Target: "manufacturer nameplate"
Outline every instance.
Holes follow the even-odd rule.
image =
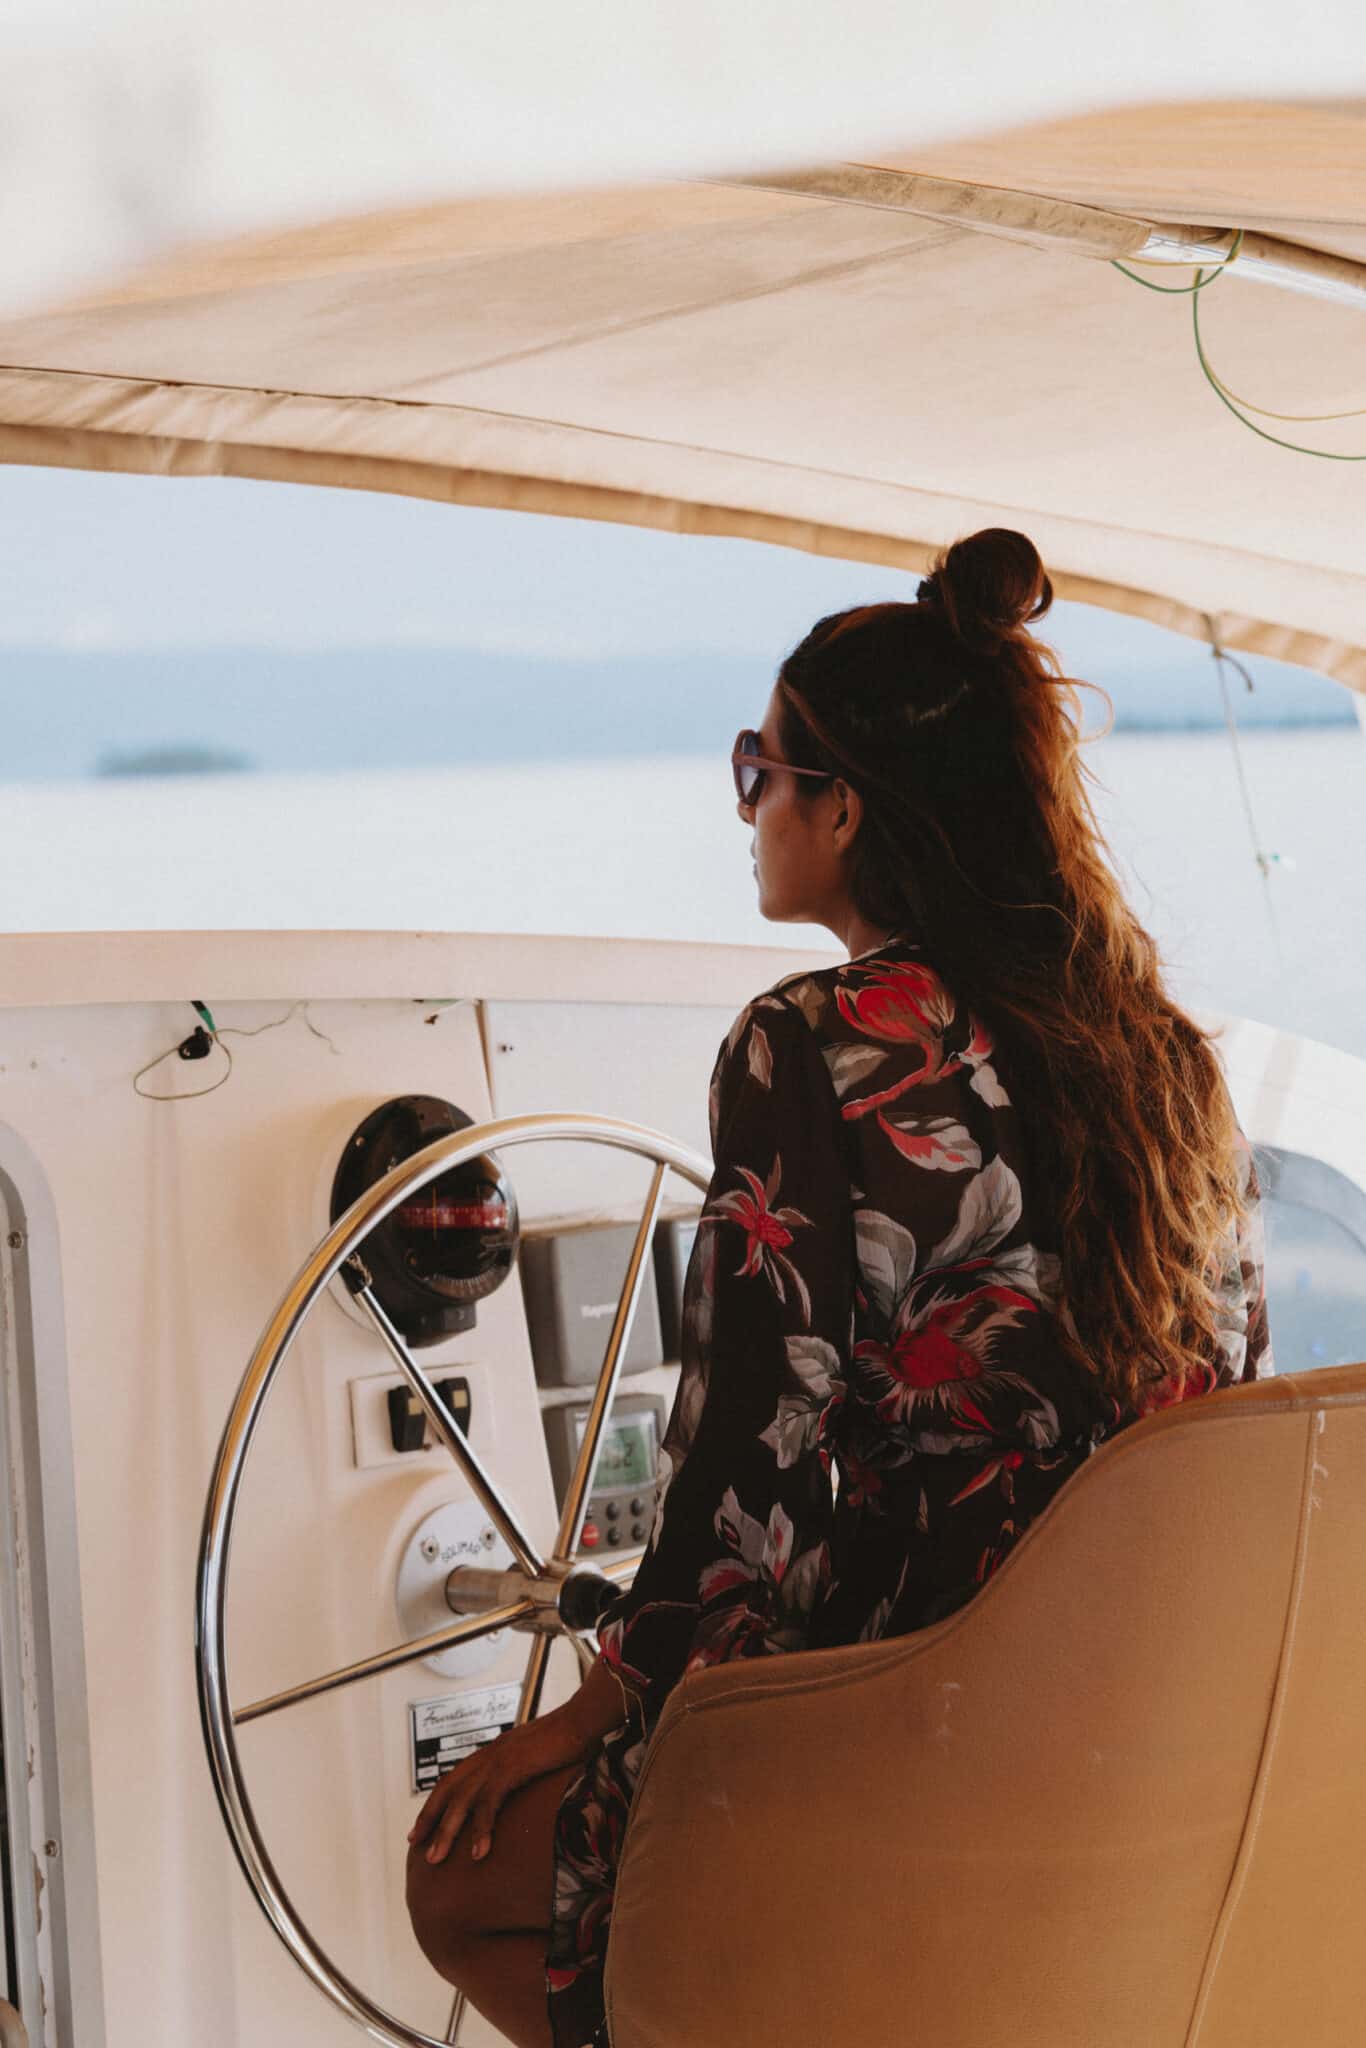
[[[514,1682],[462,1691],[410,1704],[410,1731],[413,1791],[425,1794],[442,1774],[477,1748],[488,1743],[514,1724],[520,1693],[520,1683]]]

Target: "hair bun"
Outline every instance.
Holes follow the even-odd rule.
[[[1025,535],[1013,529],[987,528],[954,543],[936,563],[930,577],[918,587],[918,598],[929,590],[943,609],[952,628],[967,645],[988,649],[1013,636],[1049,610],[1053,596],[1052,586],[1035,546]]]

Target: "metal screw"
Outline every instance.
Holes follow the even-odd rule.
[[[421,1541],[420,1550],[422,1557],[429,1562],[435,1561],[440,1556],[440,1542],[433,1536],[428,1536]]]
[[[60,1855],[60,1845],[55,1839],[49,1838],[44,1844],[44,1853],[50,1859],[57,1859]]]
[[[481,1533],[481,1541],[485,1549],[491,1549],[496,1541],[495,1532],[491,1526],[486,1526]]]
[[[509,1054],[515,1050],[515,1045],[510,1042],[499,1042],[496,1049],[500,1053]]]
[[[8,1233],[7,1242],[10,1249],[17,1250],[23,1248],[25,1241],[24,1233],[18,1229]]]

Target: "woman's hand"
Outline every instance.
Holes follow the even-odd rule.
[[[433,1786],[408,1837],[410,1844],[427,1841],[426,1860],[436,1864],[444,1859],[468,1821],[471,1828],[471,1856],[479,1861],[488,1851],[499,1806],[521,1785],[572,1763],[584,1762],[602,1737],[625,1719],[621,1693],[617,1683],[599,1662],[574,1698],[562,1707],[527,1724],[514,1727],[460,1761]]]
[[[407,1839],[413,1843],[429,1839],[426,1854],[429,1862],[442,1862],[468,1821],[472,1832],[471,1854],[476,1861],[488,1852],[497,1811],[507,1797],[525,1783],[581,1759],[583,1751],[553,1713],[526,1725],[513,1727],[461,1760],[433,1786]]]

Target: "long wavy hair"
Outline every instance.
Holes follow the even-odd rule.
[[[1142,1408],[1177,1395],[1219,1360],[1216,1279],[1244,1203],[1234,1114],[1210,1039],[1166,992],[1156,945],[1125,903],[1088,795],[1079,689],[1029,627],[1049,609],[1053,591],[1033,543],[1012,529],[986,529],[947,549],[911,603],[877,603],[821,618],[782,665],[778,680],[782,751],[793,764],[838,774],[859,791],[865,809],[849,872],[855,907],[874,928],[914,931],[951,992],[986,1023],[1010,1057],[1014,1101],[1029,1147],[1057,1198],[1062,1322],[1084,1363],[1122,1407]]]

